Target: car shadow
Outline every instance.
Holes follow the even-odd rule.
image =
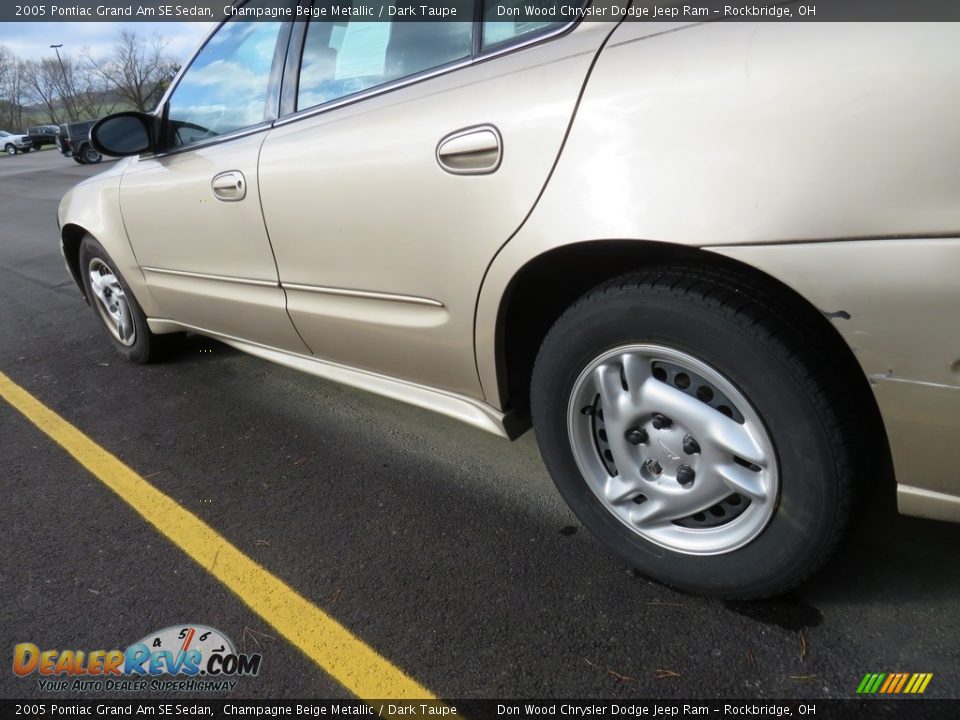
[[[193,333],[186,333],[171,353],[169,357],[164,360],[164,364],[177,365],[194,365],[219,361],[244,355],[242,352],[220,341],[201,335]]]
[[[852,534],[825,568],[794,592],[780,597],[746,603],[724,603],[729,609],[758,621],[794,631],[819,624],[820,618],[816,607],[845,604],[893,603],[960,596],[960,568],[944,560],[943,550],[960,546],[960,523],[949,523],[900,515],[897,511],[893,480],[884,480],[870,498]],[[187,333],[179,350],[166,362],[179,365],[200,366],[240,357],[247,358],[246,354],[223,343],[201,335]],[[388,413],[410,409],[400,403],[347,391],[355,402],[365,403]],[[470,431],[448,423],[424,411],[423,433],[430,434],[431,419],[448,430],[456,428],[470,435]],[[294,377],[307,388],[310,380],[295,373]],[[559,529],[562,534],[572,534],[577,525]],[[326,381],[314,379],[319,387],[329,387]],[[275,367],[264,364],[263,372],[275,371]],[[537,454],[533,446],[523,454]],[[650,580],[637,573],[638,580]]]
[[[887,602],[918,602],[924,599],[951,598],[960,595],[960,569],[946,554],[960,545],[960,524],[903,516],[897,512],[895,494],[892,488],[883,491],[871,500],[857,529],[832,562],[804,588],[804,595],[832,602],[861,603],[881,599]]]

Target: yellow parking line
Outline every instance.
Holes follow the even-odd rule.
[[[436,699],[430,692],[269,571],[249,558],[207,524],[150,484],[112,454],[101,447],[0,372],[0,396],[21,413],[136,511],[162,534],[240,598],[243,602],[350,692],[362,699]]]

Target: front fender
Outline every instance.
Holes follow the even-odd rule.
[[[123,160],[114,164],[101,173],[83,181],[69,190],[60,202],[58,212],[61,240],[61,249],[72,277],[83,292],[84,288],[77,256],[80,242],[85,235],[91,235],[102,245],[127,283],[144,312],[149,316],[157,314],[157,306],[150,293],[126,233],[120,207],[120,184],[123,172],[132,160]]]

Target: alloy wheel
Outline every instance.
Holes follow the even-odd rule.
[[[567,429],[574,458],[590,489],[610,513],[635,533],[666,549],[692,555],[715,555],[731,552],[751,542],[767,526],[776,508],[780,488],[775,450],[764,424],[747,399],[728,378],[714,368],[684,351],[657,345],[627,345],[605,352],[586,366],[573,385],[567,411]]]
[[[94,303],[104,323],[116,339],[125,346],[132,346],[136,340],[136,329],[130,307],[125,292],[113,270],[101,258],[92,258],[88,267],[91,290],[94,296]]]

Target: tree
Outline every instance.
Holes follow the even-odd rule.
[[[23,64],[9,49],[4,46],[0,45],[0,127],[14,131],[22,127],[24,103]]]
[[[94,74],[103,80],[110,90],[135,109],[144,112],[152,110],[175,75],[179,67],[177,61],[166,53],[166,42],[157,34],[147,39],[133,31],[123,30],[118,38],[112,55],[98,61],[87,52],[87,60]]]
[[[71,107],[70,100],[72,93],[69,88],[69,76],[65,79],[65,72],[56,59],[30,60],[20,63],[22,78],[28,99],[44,108],[50,122],[57,124],[75,119],[71,117]]]

